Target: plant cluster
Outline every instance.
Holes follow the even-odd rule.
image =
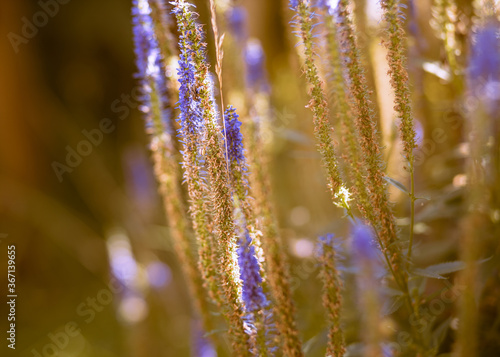
[[[410,188],[388,176],[379,118],[370,87],[352,0],[290,0],[288,5],[293,14],[290,24],[300,41],[298,51],[302,59],[315,139],[333,204],[344,210],[343,220],[350,230],[343,240],[338,232],[318,238],[316,255],[323,287],[322,299],[327,329],[326,356],[431,356],[453,351],[458,356],[479,356],[477,292],[482,260],[487,256],[480,231],[498,235],[500,193],[499,128],[497,115],[500,77],[500,50],[498,14],[493,2],[477,1],[468,62],[464,67],[457,59],[457,42],[453,29],[457,7],[453,0],[435,2],[435,28],[442,29],[441,36],[456,91],[473,102],[473,108],[467,108],[464,141],[468,153],[463,167],[467,178],[459,241],[459,260],[421,268],[415,262],[416,201],[415,178],[418,174],[415,155],[419,140],[409,73],[408,40],[415,36],[414,2],[407,7],[402,0],[381,0],[382,42],[388,68],[387,76],[394,96],[393,109],[398,128],[402,164],[408,175]],[[190,289],[194,310],[210,342],[220,355],[247,356],[304,356],[307,350],[301,340],[291,288],[289,262],[271,202],[270,170],[272,135],[270,88],[266,75],[263,50],[260,44],[246,35],[244,10],[230,2],[210,0],[211,27],[215,44],[215,76],[210,71],[207,37],[193,5],[184,0],[164,4],[161,0],[133,0],[133,18],[137,71],[142,90],[142,105],[156,177],[162,194],[176,251]],[[425,314],[433,299],[428,287],[430,279],[446,279],[443,275],[455,273],[460,294],[448,308],[457,311],[445,319]],[[403,191],[409,213],[407,228],[401,230],[390,194],[390,187]],[[354,297],[360,327],[357,337],[346,333],[346,296]],[[222,89],[224,54],[230,55],[231,67],[242,69],[231,74],[234,88]],[[223,105],[225,94],[239,92],[238,108]],[[442,344],[452,328],[456,330],[450,351],[442,351]],[[219,36],[218,25],[228,33]]]

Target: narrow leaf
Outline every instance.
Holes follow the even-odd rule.
[[[432,342],[433,348],[437,351],[439,348],[445,337],[451,322],[452,318],[450,317],[444,321],[433,331],[432,336]]]
[[[422,269],[418,268],[414,268],[412,271],[414,274],[419,276],[437,279],[446,279],[446,278],[435,272],[431,269],[428,269],[432,267],[427,267],[429,268]]]
[[[381,289],[384,294],[391,297],[402,296],[405,294],[400,290],[395,289],[388,287],[382,287],[382,289]]]
[[[384,179],[390,184],[394,186],[403,192],[407,194],[409,194],[409,192],[405,186],[400,182],[388,176],[384,176]]]
[[[317,343],[318,339],[318,335],[315,335],[304,343],[303,348],[304,353],[309,353],[313,348],[316,343]]]
[[[404,296],[396,296],[396,297],[389,300],[385,303],[382,309],[382,315],[386,316],[390,315],[398,310],[403,304],[404,300]]]
[[[448,262],[432,265],[424,269],[429,270],[441,275],[446,274],[447,274],[459,271],[464,269],[465,267],[465,262],[461,261],[450,261],[452,262]]]

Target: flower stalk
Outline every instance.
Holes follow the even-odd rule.
[[[150,136],[150,147],[154,164],[154,172],[159,184],[159,191],[162,195],[176,254],[180,262],[188,282],[188,287],[193,298],[195,312],[199,314],[205,331],[211,331],[214,327],[214,320],[210,313],[210,307],[203,284],[202,276],[199,271],[196,257],[191,248],[191,239],[192,233],[188,228],[185,208],[180,185],[180,172],[177,160],[177,154],[174,144],[174,134],[169,107],[170,98],[167,83],[171,79],[166,76],[163,65],[164,58],[161,53],[155,31],[153,11],[146,0],[134,0],[133,9],[134,35],[138,73],[141,82],[142,106],[146,123],[146,129]]]
[[[363,161],[367,173],[366,184],[371,196],[371,203],[373,207],[374,215],[371,223],[376,228],[381,240],[383,253],[388,257],[391,267],[395,274],[394,278],[397,284],[404,289],[407,283],[407,276],[402,263],[402,256],[398,240],[395,220],[388,197],[384,176],[383,164],[381,160],[381,150],[376,129],[376,121],[370,99],[363,68],[361,67],[359,50],[356,43],[356,38],[350,13],[348,0],[340,0],[337,9],[338,32],[340,37],[343,55],[342,60],[348,77],[349,89],[353,103],[351,107],[354,111],[356,127],[360,136],[359,140],[363,155]]]
[[[338,38],[336,23],[334,15],[335,10],[330,2],[326,1],[321,1],[320,6],[324,20],[325,34],[324,36],[326,41],[329,67],[331,77],[328,82],[331,89],[330,98],[335,109],[335,113],[341,125],[342,140],[346,149],[342,157],[346,163],[344,170],[346,174],[346,180],[349,184],[349,189],[362,216],[369,220],[373,217],[373,211],[369,201],[369,197],[364,182],[365,171],[361,159],[361,150],[357,139],[358,135],[354,120],[348,99],[349,93],[348,89],[344,81],[344,77]]]
[[[410,190],[409,195],[410,201],[410,234],[407,258],[411,260],[414,234],[415,210],[415,201],[414,154],[413,152],[416,146],[416,134],[414,126],[409,85],[409,78],[407,68],[407,61],[405,53],[406,47],[406,37],[402,19],[404,14],[401,9],[402,6],[399,0],[383,0],[380,2],[383,12],[383,16],[387,26],[387,31],[388,39],[383,42],[388,49],[387,58],[389,69],[390,81],[395,94],[395,110],[398,114],[400,123],[399,128],[400,135],[403,146],[403,155],[408,165],[407,169],[410,175]]]
[[[308,0],[299,0],[295,1],[290,1],[291,8],[296,14],[293,22],[298,29],[298,36],[302,41],[305,58],[305,77],[311,88],[309,92],[311,99],[307,106],[313,113],[314,131],[317,143],[317,148],[321,155],[323,165],[327,173],[327,177],[328,187],[332,196],[333,203],[346,209],[347,213],[352,217],[351,211],[344,194],[346,191],[340,174],[338,162],[333,142],[333,128],[329,121],[329,115],[328,104],[323,86],[323,82],[320,79],[318,69],[315,63],[314,41],[313,40],[315,24],[313,19],[315,15],[312,11]]]
[[[236,247],[236,240],[233,213],[234,208],[232,199],[227,161],[224,154],[224,147],[221,139],[219,126],[217,122],[217,114],[214,101],[212,97],[212,83],[209,77],[209,67],[206,60],[206,45],[202,42],[203,34],[201,28],[195,21],[195,15],[189,8],[189,4],[182,0],[177,0],[174,4],[174,10],[180,34],[185,40],[185,46],[189,49],[192,56],[192,64],[195,70],[194,83],[190,96],[195,97],[199,104],[199,112],[203,120],[205,140],[203,146],[210,183],[210,197],[214,211],[214,227],[218,246],[215,263],[221,276],[221,288],[225,302],[222,312],[226,318],[229,329],[228,334],[232,341],[233,353],[239,356],[251,356],[251,351],[249,337],[245,330],[242,318],[243,311],[239,297],[239,288],[236,263],[233,258]]]

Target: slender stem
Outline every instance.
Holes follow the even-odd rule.
[[[419,315],[418,306],[414,305],[409,290],[408,285],[406,281],[400,281],[397,276],[392,266],[384,248],[383,243],[381,239],[375,226],[372,226],[375,232],[375,235],[380,246],[381,246],[381,250],[387,265],[389,268],[394,278],[396,283],[400,288],[405,296],[405,300],[408,310],[415,316],[416,320],[419,320]],[[415,337],[418,343],[422,342],[419,332],[415,330]],[[413,330],[417,326],[412,326]]]
[[[216,59],[216,72],[219,84],[220,100],[221,106],[220,111],[222,116],[223,118],[224,109],[223,91],[222,72],[222,62],[223,58],[222,43],[224,36],[224,34],[219,38],[218,31],[216,12],[216,5],[214,0],[210,0],[210,4],[211,22],[215,41]],[[228,157],[228,150],[226,141],[224,141],[224,145],[226,158]],[[226,127],[225,120],[222,118],[222,121],[224,133],[226,133]],[[229,161],[227,161],[226,166],[227,171],[229,172]]]
[[[415,212],[415,198],[414,171],[413,162],[411,162],[410,165],[410,179],[411,183],[410,192],[409,194],[411,202],[410,210],[410,226],[409,243],[409,247],[407,255],[408,260],[411,259],[414,234]]]

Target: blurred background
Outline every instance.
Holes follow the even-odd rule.
[[[142,118],[134,98],[136,83],[129,0],[50,0],[0,1],[0,234],[0,290],[3,302],[6,284],[7,245],[16,244],[17,312],[17,356],[187,356],[196,339],[196,323],[192,318],[187,292],[169,238],[163,207],[156,189]],[[310,356],[320,355],[326,337],[317,266],[312,254],[317,236],[329,232],[341,235],[346,231],[340,222],[342,211],[332,206],[313,140],[311,113],[306,109],[307,91],[289,22],[292,16],[285,1],[254,0],[238,2],[247,9],[248,34],[262,41],[271,88],[274,134],[272,174],[273,198],[292,261],[292,277],[302,341],[308,343]],[[446,62],[439,35],[432,27],[432,8],[430,0],[417,1],[411,18],[410,69],[420,144],[416,194],[432,196],[432,201],[418,201],[417,230],[419,264],[426,265],[456,258],[456,232],[464,183],[462,139],[461,89],[455,85]],[[384,52],[380,43],[376,1],[355,1],[364,57],[370,68],[368,76],[381,122],[389,175],[405,183],[407,178],[400,162]],[[471,5],[461,0],[458,33],[458,63],[465,64]],[[399,191],[390,189],[403,233],[408,225],[408,204]],[[197,1],[201,22],[208,24],[206,1]],[[0,304],[0,326],[6,329],[7,304]],[[2,334],[1,355],[9,354]]]

